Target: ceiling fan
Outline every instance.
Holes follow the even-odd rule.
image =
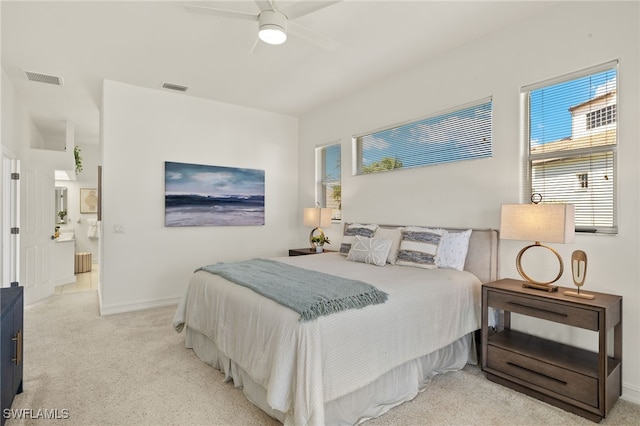
[[[340,46],[336,41],[315,32],[293,21],[293,20],[339,2],[326,0],[318,1],[299,1],[281,9],[275,5],[275,0],[254,0],[261,12],[253,14],[237,11],[214,8],[206,6],[187,4],[183,5],[189,13],[206,14],[228,18],[254,21],[258,21],[258,38],[251,51],[255,52],[265,45],[262,43],[277,45],[285,42],[289,34],[329,51],[334,50]]]

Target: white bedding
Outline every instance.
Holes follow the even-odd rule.
[[[287,423],[304,424],[324,424],[324,404],[367,385],[397,366],[446,346],[480,327],[481,305],[480,295],[481,281],[470,272],[445,269],[429,270],[406,266],[376,266],[353,262],[334,252],[321,255],[275,258],[281,262],[368,282],[390,295],[387,303],[337,313],[308,322],[299,322],[297,313],[255,293],[250,289],[233,284],[216,275],[201,271],[195,273],[177,310],[174,325],[182,324],[207,336],[225,356],[233,360],[267,391],[267,404],[274,409],[288,414]]]

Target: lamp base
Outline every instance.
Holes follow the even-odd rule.
[[[564,265],[561,256],[556,250],[548,246],[540,244],[537,240],[534,244],[524,247],[518,254],[516,260],[516,267],[519,273],[524,280],[523,287],[528,288],[534,288],[540,290],[544,290],[549,292],[553,292],[557,291],[557,286],[550,285],[559,280],[563,273]],[[524,253],[529,249],[534,247],[538,247],[548,249],[557,257],[559,264],[559,271],[557,275],[553,280],[545,282],[536,281],[530,278],[524,271],[521,261]]]
[[[523,282],[522,285],[523,288],[531,288],[539,290],[541,290],[549,292],[554,292],[558,291],[558,286],[543,284],[538,284],[527,282]]]

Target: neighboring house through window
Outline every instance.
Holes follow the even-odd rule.
[[[575,222],[577,231],[601,233],[617,233],[616,196],[617,100],[617,62],[612,62],[566,76],[522,88],[527,134],[523,199],[528,200],[533,193],[542,194],[542,203],[568,203],[576,205]]]

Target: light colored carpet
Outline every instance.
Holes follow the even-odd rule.
[[[97,292],[90,291],[57,295],[25,308],[24,359],[24,392],[16,397],[12,411],[27,415],[28,419],[9,419],[6,426],[55,424],[70,425],[273,425],[279,424],[247,401],[240,390],[224,380],[222,374],[201,362],[192,351],[184,348],[184,334],[176,334],[171,325],[175,306],[102,317],[98,315]],[[436,377],[426,391],[414,399],[367,423],[374,425],[593,425],[592,422],[488,381],[477,367],[467,366],[464,370]],[[602,424],[613,425],[640,425],[640,406],[620,400]],[[42,420],[44,410],[58,415],[59,420]]]

